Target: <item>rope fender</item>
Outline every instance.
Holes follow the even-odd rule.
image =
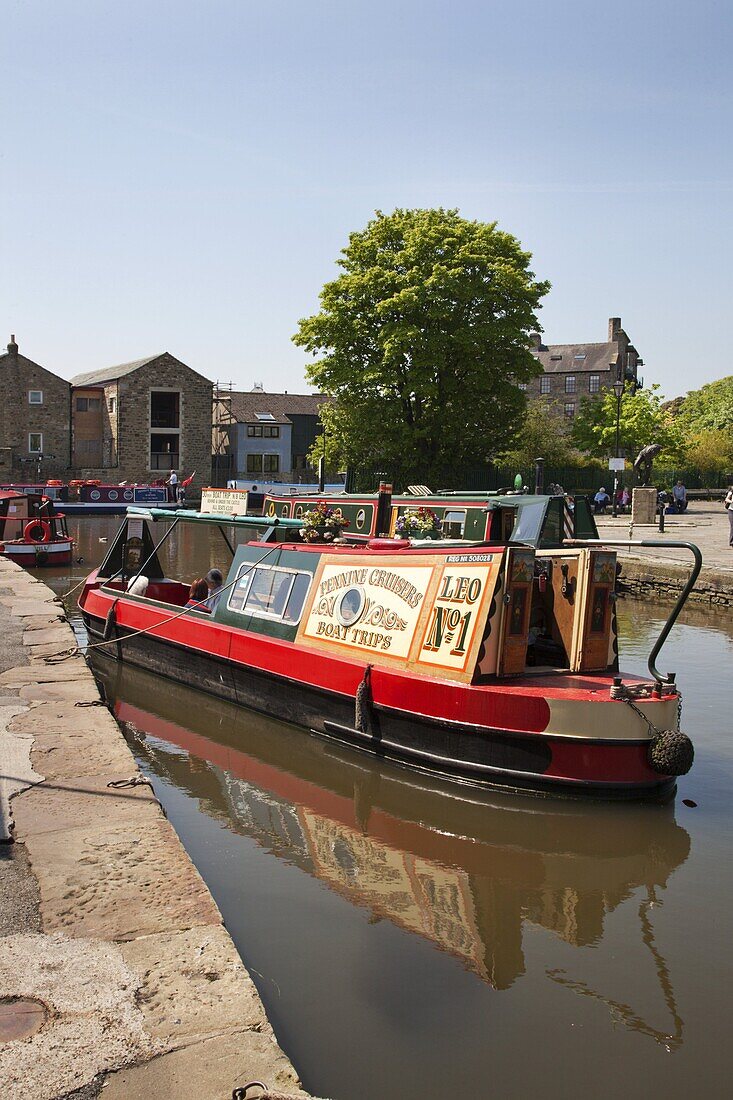
[[[694,759],[694,747],[690,738],[683,732],[679,730],[664,730],[658,732],[650,743],[647,752],[648,763],[653,770],[663,775],[679,776],[687,774],[691,769]]]
[[[365,669],[364,675],[357,689],[355,699],[354,727],[362,733],[371,733],[373,724],[372,708],[371,675],[372,664],[368,664]]]
[[[115,611],[118,600],[115,598],[112,604],[108,611],[106,616],[102,635],[103,641],[109,640],[112,634],[112,630],[116,620],[116,615]]]

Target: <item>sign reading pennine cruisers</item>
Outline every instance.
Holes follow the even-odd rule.
[[[387,563],[377,566],[356,564],[345,566],[342,559],[338,563],[321,562],[311,608],[302,627],[302,637],[362,651],[367,651],[404,659],[408,657],[419,619],[421,608],[433,574],[433,563],[406,566]]]

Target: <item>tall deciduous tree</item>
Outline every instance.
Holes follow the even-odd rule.
[[[362,232],[353,233],[338,262],[343,272],[321,290],[321,312],[300,322],[294,342],[319,358],[306,369],[311,382],[333,399],[320,412],[327,434],[329,459],[384,468],[403,478],[437,479],[445,469],[491,456],[509,444],[521,422],[526,400],[519,386],[540,371],[528,349],[530,333],[539,328],[535,312],[550,284],[537,280],[529,267],[530,256],[513,236],[489,224],[466,220],[454,210],[397,210],[387,216],[379,211]]]
[[[681,455],[684,437],[673,417],[663,407],[658,385],[635,391],[628,386],[621,402],[620,413],[620,448],[632,462],[643,446],[659,442],[664,452],[656,461],[661,465],[665,459],[675,462]],[[606,390],[596,399],[584,399],[573,422],[572,437],[576,446],[595,457],[613,456],[615,449],[617,401],[613,390]]]

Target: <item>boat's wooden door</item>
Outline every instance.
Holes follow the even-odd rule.
[[[534,549],[513,547],[508,549],[505,568],[504,609],[498,655],[497,674],[501,676],[517,675],[525,672],[534,575]]]
[[[587,556],[587,569],[584,596],[584,615],[582,641],[579,664],[579,671],[583,672],[605,670],[609,665],[609,643],[612,621],[612,595],[615,589],[616,569],[616,556],[614,552],[591,550]]]

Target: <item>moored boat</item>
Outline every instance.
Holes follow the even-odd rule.
[[[678,729],[680,697],[673,677],[658,674],[654,661],[679,608],[650,655],[651,678],[619,677],[615,605],[616,551],[593,540],[565,540],[562,524],[556,530],[554,497],[522,498],[509,539],[477,542],[373,539],[366,543],[300,541],[301,520],[236,518],[181,511],[130,510],[101,567],[88,578],[79,602],[91,641],[105,654],[305,727],[313,733],[464,782],[544,792],[589,793],[604,797],[666,797],[692,762],[691,743]],[[219,526],[234,556],[212,615],[205,606],[186,607],[190,586],[164,575],[158,551],[166,536],[153,538],[153,523]],[[129,592],[127,586],[143,577],[144,594]],[[262,538],[235,543],[258,532]]]
[[[46,496],[19,493],[12,490],[0,491],[0,554],[26,568],[45,566],[55,567],[69,565],[72,559],[73,542],[68,533],[64,516],[56,512],[52,503]]]
[[[75,480],[67,484],[60,481],[50,481],[43,484],[10,484],[1,488],[25,494],[42,495],[63,508],[64,514],[74,516],[123,515],[130,506],[151,506],[174,509],[179,506],[177,502],[169,500],[169,493],[165,484],[153,485],[105,484],[97,480]]]

